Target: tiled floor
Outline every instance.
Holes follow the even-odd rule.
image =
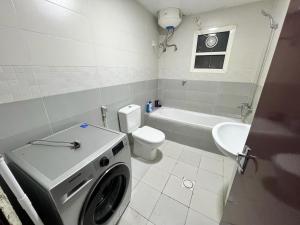
[[[232,161],[222,156],[173,142],[167,140],[160,148],[160,155],[158,161],[151,163],[145,162],[137,158],[132,158],[133,189],[131,202],[122,217],[118,225],[218,225],[221,219],[228,183],[234,169],[234,165]],[[186,179],[192,181],[194,185],[192,188],[185,188],[182,181]]]

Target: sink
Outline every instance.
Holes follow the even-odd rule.
[[[251,126],[248,124],[232,122],[223,122],[225,123],[220,123],[213,127],[212,134],[215,142],[219,150],[226,155],[230,157],[235,159],[238,154],[243,152],[243,151]]]

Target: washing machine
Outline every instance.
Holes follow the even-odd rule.
[[[7,153],[7,157],[9,166],[18,181],[26,193],[29,197],[45,225],[115,225],[126,208],[129,203],[131,194],[131,164],[129,143],[126,134],[84,123],[73,126],[41,140],[36,140],[25,146]]]

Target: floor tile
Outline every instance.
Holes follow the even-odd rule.
[[[139,181],[139,180],[133,177],[132,178],[132,190],[134,190],[137,185]]]
[[[159,147],[160,153],[160,158],[156,161],[149,163],[133,157],[132,160],[132,197],[129,209],[125,211],[118,225],[217,225],[221,218],[223,211],[224,199],[226,195],[225,189],[228,185],[234,162],[223,156],[170,141],[166,140],[164,144]],[[182,186],[182,177],[196,182],[194,189],[190,190]]]
[[[197,169],[197,168],[187,164],[181,162],[177,162],[173,169],[171,173],[176,176],[180,178],[184,178],[182,177],[189,179],[194,180],[196,179]]]
[[[178,161],[180,161],[184,163],[188,164],[195,167],[198,167],[200,163],[201,157],[201,155],[192,151],[184,149],[180,155],[178,159]]]
[[[213,173],[215,173],[219,175],[223,176],[223,160],[220,160],[204,156],[202,156],[199,168],[202,169],[207,170]]]
[[[147,225],[148,223],[148,221],[146,219],[133,209],[131,207],[127,207],[127,208],[122,216],[119,221],[117,225]]]
[[[189,209],[185,206],[174,200],[163,194],[162,194],[150,218],[150,221],[156,225],[184,225],[185,223],[186,218],[188,210]]]
[[[194,210],[195,210],[215,221],[219,223],[221,219],[223,212],[223,197],[220,196],[208,191],[204,189],[200,189],[194,190],[194,192],[192,198],[190,207]]]
[[[159,159],[159,161],[152,164],[153,166],[154,167],[162,171],[169,172],[171,172],[175,165],[176,162],[177,161],[172,158],[163,155],[161,159]]]
[[[147,171],[150,167],[150,165],[144,162],[139,160],[140,159],[132,158],[131,163],[132,161],[132,176],[137,179],[140,180],[145,175]]]
[[[161,192],[164,188],[168,180],[170,174],[157,169],[155,167],[151,167],[147,172],[143,178],[142,181],[147,184],[151,186]]]
[[[201,155],[202,151],[203,152],[205,151],[198,148],[193,147],[185,145],[184,149],[190,151],[197,153]]]
[[[235,171],[236,171],[237,166],[235,161],[233,159],[226,157],[224,159],[224,177],[231,177],[233,176]]]
[[[184,145],[179,144],[174,142],[168,141],[161,149],[164,155],[168,156],[175,159],[178,159],[180,155],[184,148]]]
[[[218,223],[199,213],[191,209],[190,208],[188,214],[187,219],[185,225],[218,225]]]
[[[221,154],[216,154],[208,151],[202,150],[202,155],[207,157],[210,158],[215,159],[221,161],[223,160],[225,156],[224,156]]]
[[[161,193],[148,185],[142,182],[140,182],[134,191],[130,204],[130,206],[143,216],[148,219]]]
[[[175,176],[171,175],[167,183],[165,189],[164,187],[163,193],[176,200],[189,207],[192,194],[192,190],[185,188],[182,184],[182,179],[179,178]]]
[[[223,177],[214,173],[212,173],[206,170],[200,169],[199,169],[197,174],[196,183],[196,188],[200,187],[201,188],[205,189],[212,192],[216,194],[223,195],[225,187],[224,186],[224,182]]]
[[[168,140],[166,140],[162,143],[164,144],[162,144],[157,148],[162,151],[163,151],[166,146],[170,141]]]

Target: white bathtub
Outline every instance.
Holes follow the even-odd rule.
[[[237,122],[238,120],[236,119],[220,116],[208,114],[201,113],[185,110],[173,108],[165,107],[161,107],[156,110],[150,114],[151,117],[162,118],[179,122],[184,123],[189,125],[205,127],[210,128],[212,129],[216,124],[224,122]]]
[[[240,120],[221,116],[202,113],[179,109],[166,107],[161,107],[153,112],[145,115],[145,123],[148,125],[161,130],[167,135],[167,139],[171,140],[187,145],[198,148],[215,153],[221,154],[215,145],[213,139],[211,132],[213,127],[217,124],[223,122],[237,122]]]

